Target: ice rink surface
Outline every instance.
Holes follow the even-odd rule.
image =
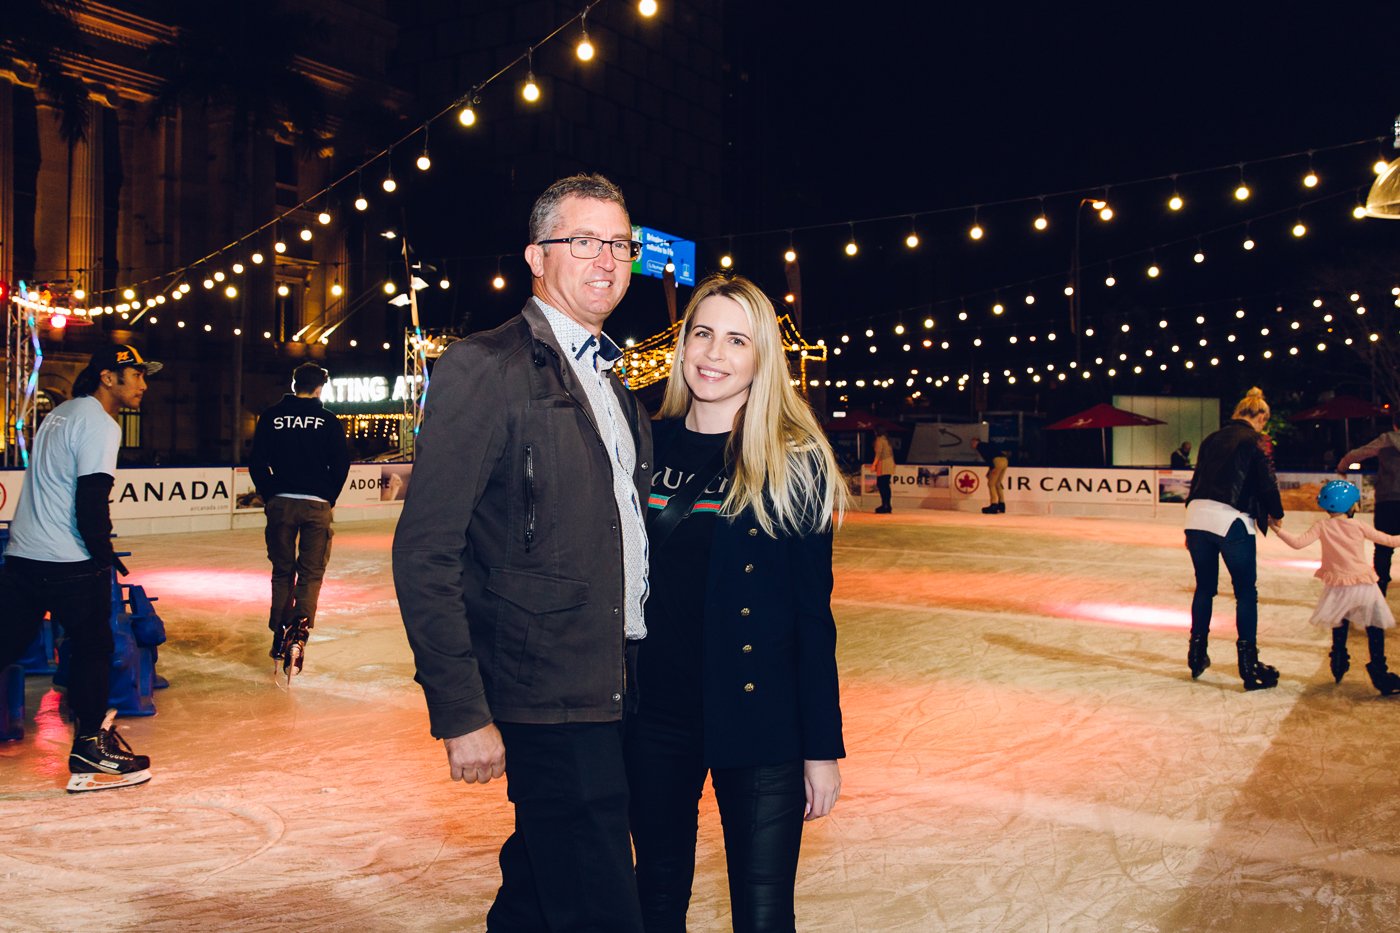
[[[1365,638],[1352,636],[1353,671],[1337,686],[1327,671],[1327,637],[1306,624],[1317,595],[1316,551],[1294,552],[1271,536],[1260,545],[1261,656],[1283,672],[1278,689],[1245,694],[1236,675],[1232,599],[1218,597],[1211,668],[1193,684],[1185,666],[1191,575],[1177,513],[1157,521],[929,512],[852,515],[837,540],[836,601],[847,749],[842,797],[832,817],[807,826],[798,886],[798,929],[822,931],[1230,930],[1373,931],[1400,928],[1400,698],[1380,699],[1365,675]],[[169,634],[158,668],[172,684],[156,694],[157,717],[118,721],[135,750],[153,757],[154,780],[141,786],[81,795],[63,793],[70,733],[46,678],[29,678],[27,738],[0,746],[0,929],[479,931],[499,878],[495,856],[511,825],[504,781],[477,787],[450,782],[441,746],[432,740],[391,586],[389,522],[340,524],[304,673],[288,692],[274,684],[265,624],[268,579],[260,529],[123,538],[132,577],[156,597]],[[729,928],[719,820],[706,791],[691,930]]]

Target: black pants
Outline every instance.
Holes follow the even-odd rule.
[[[497,722],[505,744],[508,796],[515,808],[515,830],[500,851],[502,883],[486,921],[489,933],[517,933],[521,931],[572,931],[595,933],[638,933],[642,930],[627,827],[628,790],[622,752],[622,723],[525,724]]]
[[[646,933],[683,933],[694,875],[698,809],[707,771],[702,758],[702,736],[699,722],[645,708],[628,721],[626,745],[632,833],[637,857],[637,881]],[[794,891],[806,798],[801,760],[746,768],[721,768],[710,771],[722,820],[734,931],[741,933],[795,930]]]
[[[879,475],[876,479],[877,489],[881,499],[881,508],[888,509],[891,507],[891,475]]]
[[[71,647],[68,693],[68,702],[79,735],[91,735],[99,730],[107,709],[114,641],[110,620],[112,601],[110,568],[96,566],[90,561],[63,563],[31,560],[8,555],[0,572],[0,669],[22,658],[39,631],[45,611],[62,627]]]
[[[1196,585],[1191,608],[1191,637],[1208,636],[1214,599],[1218,588],[1219,568],[1222,558],[1230,575],[1236,602],[1236,638],[1253,643],[1256,639],[1258,619],[1256,537],[1249,534],[1243,522],[1236,519],[1223,537],[1207,531],[1191,529],[1185,531],[1186,544],[1194,566]]]
[[[1400,501],[1376,502],[1374,513],[1374,525],[1377,530],[1390,534],[1400,533]],[[1378,577],[1378,584],[1382,592],[1386,594],[1391,577],[1392,556],[1394,549],[1376,543],[1374,550],[1373,564]]]
[[[265,538],[268,558],[272,565],[269,629],[276,631],[296,617],[307,618],[309,627],[314,625],[319,592],[331,550],[333,507],[325,501],[274,496],[265,506],[266,519]]]

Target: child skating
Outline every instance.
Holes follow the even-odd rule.
[[[1400,693],[1400,677],[1388,670],[1385,654],[1385,630],[1395,626],[1395,619],[1377,583],[1377,576],[1365,553],[1365,539],[1389,547],[1400,547],[1400,537],[1383,533],[1366,524],[1352,521],[1361,495],[1357,487],[1345,481],[1335,480],[1323,484],[1316,499],[1318,505],[1329,517],[1319,520],[1301,535],[1289,534],[1277,520],[1270,520],[1270,526],[1284,542],[1296,549],[1301,549],[1318,540],[1322,542],[1322,561],[1316,576],[1323,581],[1324,589],[1310,622],[1332,630],[1331,671],[1339,684],[1350,665],[1346,645],[1349,625],[1366,632],[1370,657],[1366,668],[1375,687],[1384,697]]]

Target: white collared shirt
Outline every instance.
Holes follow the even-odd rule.
[[[646,636],[643,608],[648,590],[647,570],[648,564],[647,538],[643,514],[633,477],[636,466],[636,450],[631,431],[621,406],[608,380],[608,372],[621,355],[621,350],[606,334],[594,335],[576,321],[536,297],[535,301],[543,312],[584,389],[600,433],[608,450],[613,470],[613,490],[621,523],[626,592],[625,630],[627,639],[638,639]]]

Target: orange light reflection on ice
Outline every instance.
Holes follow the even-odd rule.
[[[1189,607],[1174,608],[1118,603],[1063,603],[1046,606],[1046,611],[1059,617],[1083,619],[1127,625],[1179,629],[1189,629],[1191,623]],[[1224,621],[1218,606],[1212,622]],[[1233,617],[1227,621],[1232,625]]]

